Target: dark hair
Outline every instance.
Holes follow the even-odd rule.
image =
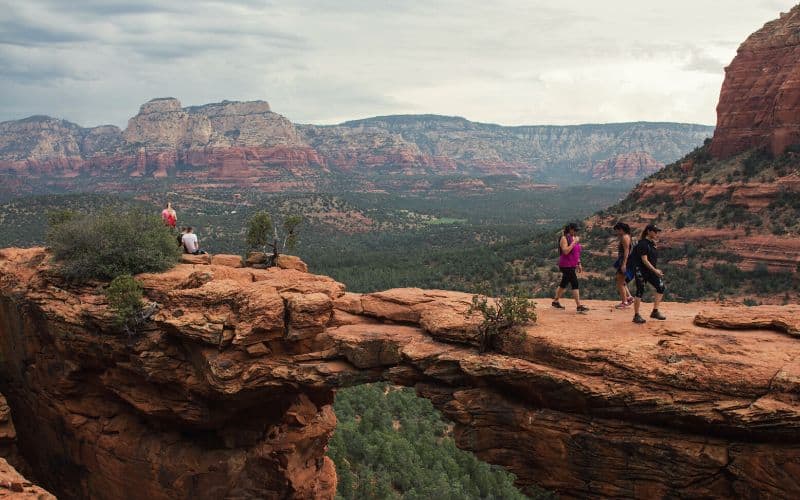
[[[566,235],[572,230],[578,231],[579,227],[576,223],[568,223],[564,228],[563,232],[565,236]]]
[[[613,227],[614,230],[621,230],[626,234],[630,235],[631,233],[631,229],[629,225],[623,222],[617,222]]]
[[[648,224],[643,230],[641,238],[644,239],[646,236],[648,232],[654,232],[656,233],[661,232],[661,228],[654,224]]]
[[[189,226],[187,226],[186,229],[186,231],[190,232],[193,231],[193,227]]]

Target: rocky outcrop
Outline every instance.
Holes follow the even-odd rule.
[[[717,126],[710,149],[711,154],[718,158],[727,158],[752,148],[766,148],[776,155],[782,153],[788,146],[800,144],[800,107],[800,35],[800,6],[796,6],[791,11],[768,23],[761,29],[751,35],[739,48],[736,56],[727,68],[717,108]]]
[[[753,309],[746,309],[734,307],[717,308],[699,313],[694,320],[696,325],[707,327],[736,330],[750,330],[755,328],[772,329],[800,338],[800,306],[763,306]]]
[[[800,461],[800,348],[797,339],[756,322],[753,329],[739,332],[696,326],[694,316],[708,305],[665,304],[670,321],[638,327],[609,303],[591,302],[592,316],[576,319],[572,313],[542,308],[538,323],[496,343],[496,352],[480,355],[475,348],[479,318],[468,314],[469,294],[404,288],[365,295],[346,293],[342,285],[328,278],[290,269],[259,269],[206,265],[180,265],[166,273],[139,276],[148,298],[160,307],[146,328],[131,338],[115,332],[98,285],[73,288],[53,277],[43,249],[0,251],[0,381],[17,423],[20,447],[46,486],[63,498],[117,498],[122,490],[131,498],[333,498],[336,480],[332,464],[323,454],[336,422],[330,406],[337,387],[378,380],[413,386],[454,421],[457,445],[516,473],[521,487],[535,484],[558,491],[563,498],[631,497],[796,497],[800,491],[796,466]],[[761,315],[758,308],[736,308],[743,328],[748,314]]]
[[[645,152],[633,152],[618,155],[612,158],[596,162],[583,168],[593,179],[605,181],[614,180],[638,180],[649,176],[664,167],[664,164],[655,160],[651,155]]]
[[[120,186],[107,183],[109,178],[128,183],[169,176],[189,183],[214,181],[237,185],[254,185],[269,191],[280,183],[305,181],[304,189],[319,189],[325,176],[359,177],[360,185],[366,189],[370,181],[360,177],[391,176],[401,179],[428,175],[439,176],[539,176],[576,179],[569,173],[583,175],[580,166],[593,158],[608,158],[620,154],[649,154],[661,161],[671,161],[695,147],[710,133],[712,128],[694,125],[641,123],[563,127],[506,127],[476,123],[459,118],[428,116],[381,117],[333,126],[296,125],[274,112],[265,101],[224,102],[184,108],[176,98],[157,98],[143,104],[124,130],[111,126],[84,128],[66,121],[42,116],[0,123],[0,175],[25,180],[24,187],[31,191],[48,181],[57,185],[86,188],[86,178],[104,179],[97,189],[115,189]],[[611,175],[637,181],[648,167],[620,168]],[[444,189],[476,189],[470,182],[452,184]]]
[[[4,459],[0,457],[0,499],[28,500],[55,500],[56,497],[27,480],[21,475]]]

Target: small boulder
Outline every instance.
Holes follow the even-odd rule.
[[[248,255],[245,262],[246,266],[250,267],[261,266],[266,266],[268,260],[268,256],[266,253],[257,251],[251,251]]]
[[[219,254],[215,255],[211,258],[211,264],[214,265],[225,266],[235,268],[240,268],[244,266],[244,263],[242,257],[238,255]]]
[[[187,264],[202,265],[206,265],[211,263],[211,255],[207,254],[193,255],[195,254],[181,254],[181,263]]]
[[[288,255],[279,255],[277,259],[276,265],[280,268],[285,269],[292,269],[297,270],[303,272],[308,272],[308,267],[306,263],[302,261],[299,257]]]

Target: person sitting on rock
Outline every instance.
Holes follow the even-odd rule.
[[[185,254],[186,253],[196,255],[206,254],[207,252],[201,250],[199,242],[197,235],[193,233],[193,227],[187,227],[186,230],[181,239]]]
[[[642,233],[640,240],[634,248],[632,255],[636,288],[634,304],[634,315],[633,322],[640,324],[647,322],[639,313],[641,301],[644,294],[645,283],[651,284],[656,290],[653,310],[649,318],[665,321],[666,317],[658,310],[665,292],[665,286],[663,280],[664,273],[656,267],[658,258],[656,239],[661,229],[653,224],[648,224]]]
[[[174,229],[177,223],[177,215],[170,202],[168,202],[167,207],[162,211],[161,216],[164,223],[167,226]]]

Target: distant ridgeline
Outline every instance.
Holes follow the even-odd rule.
[[[169,181],[176,190],[187,184],[253,187],[266,192],[301,192],[342,189],[368,191],[379,189],[410,191],[483,191],[494,188],[535,189],[542,183],[585,184],[595,182],[634,183],[696,147],[714,131],[712,127],[688,124],[647,122],[567,126],[504,126],[472,122],[462,118],[431,115],[386,116],[325,126],[295,124],[273,111],[265,101],[225,102],[183,108],[177,98],[159,98],[143,104],[124,130],[112,125],[85,128],[65,120],[41,116],[0,123],[0,174],[5,194],[56,192],[61,188],[112,192],[157,186]]]

